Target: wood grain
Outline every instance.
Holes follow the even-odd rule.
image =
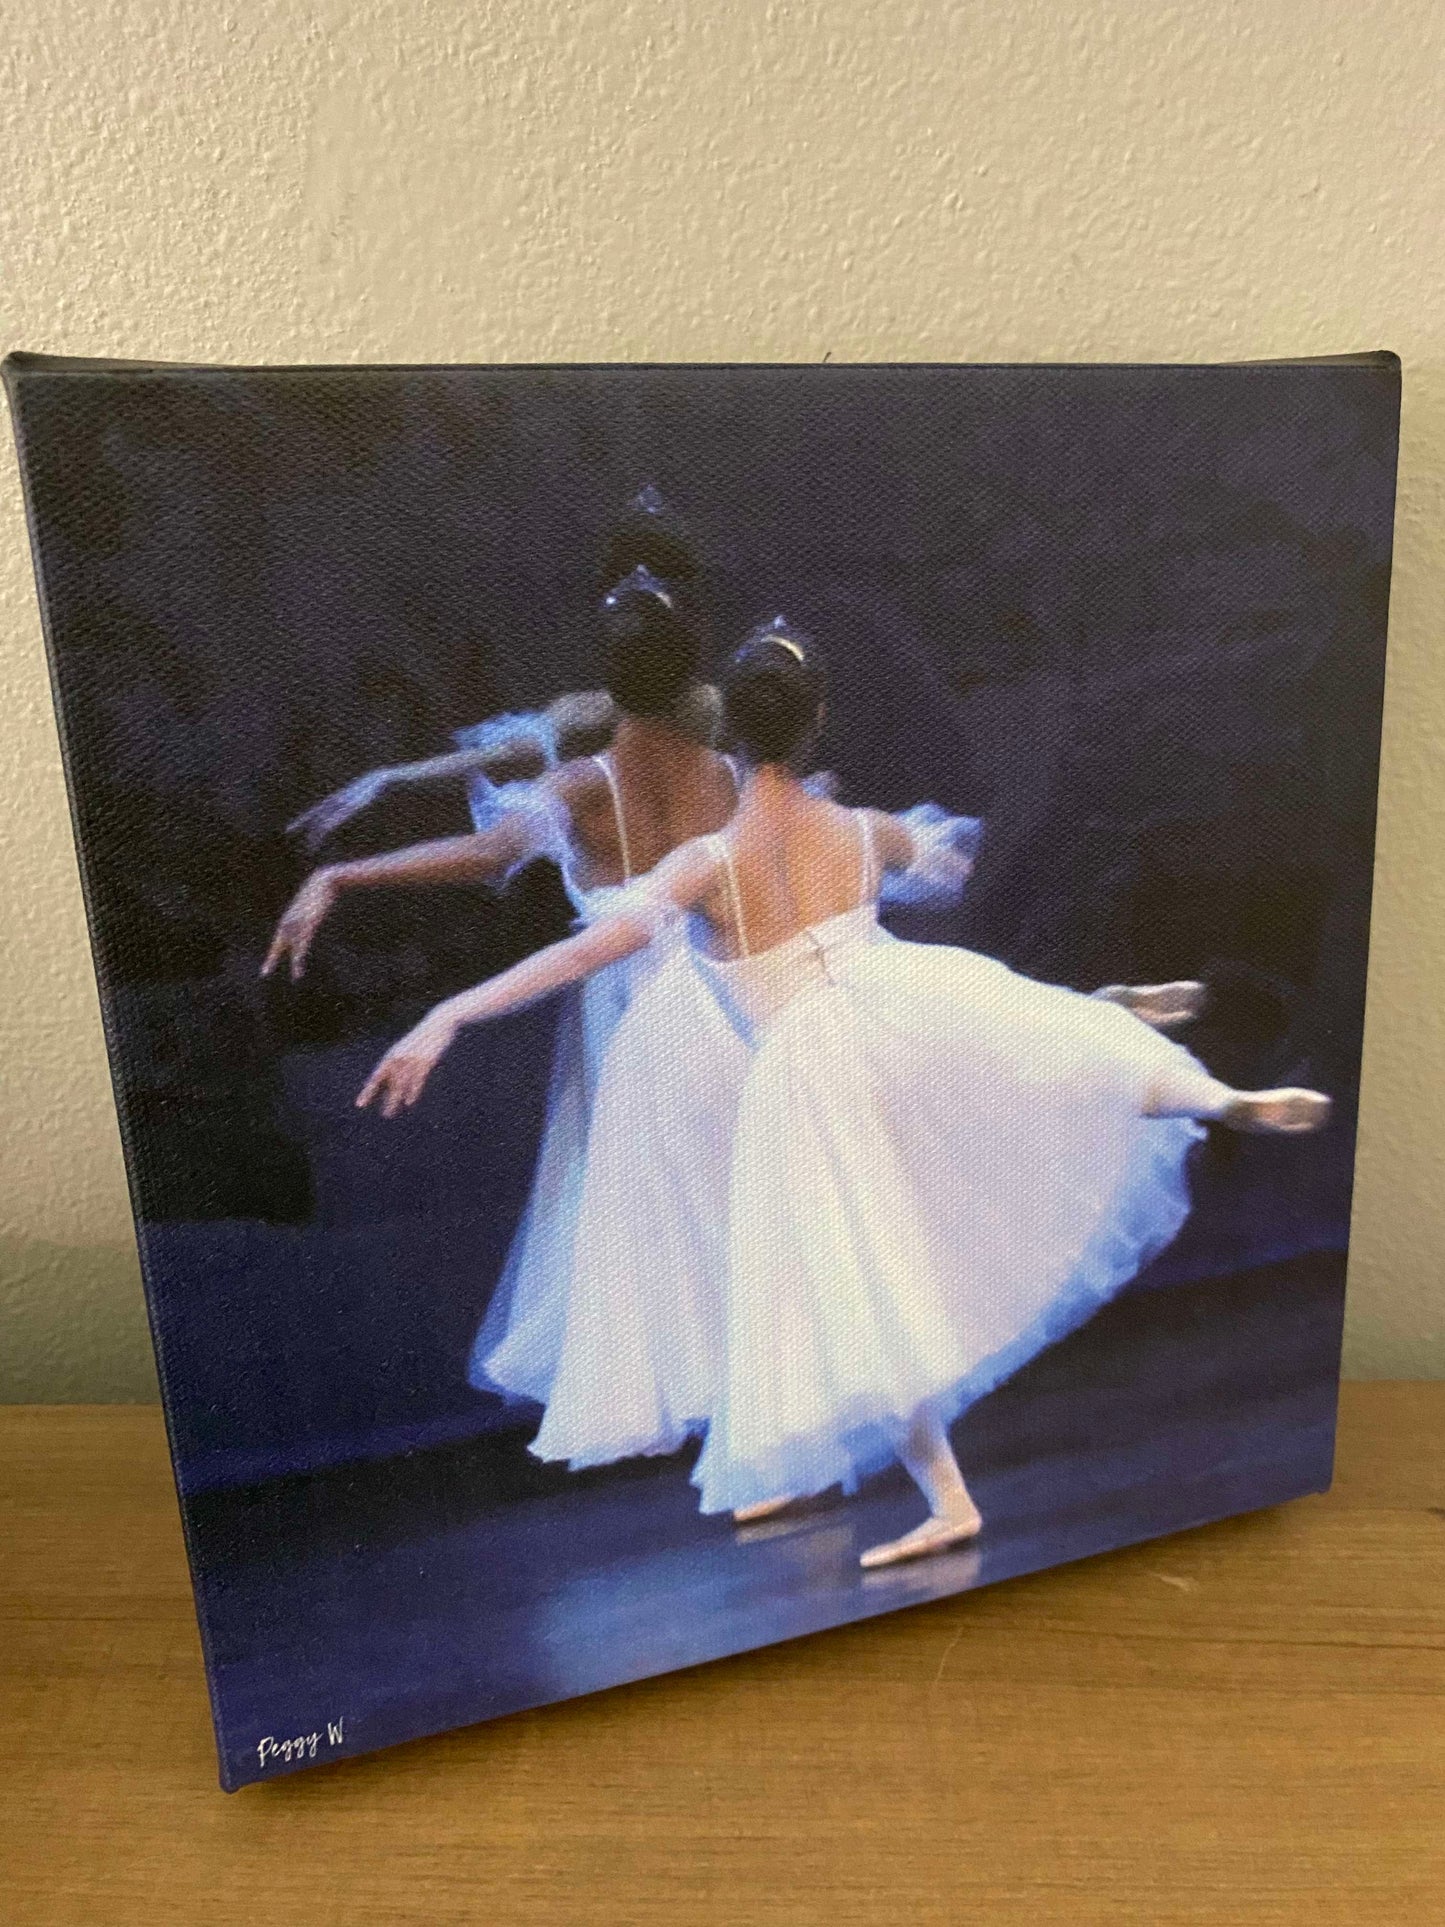
[[[380,1927],[478,1922],[656,1927],[711,1923],[1127,1923],[1264,1923],[1406,1927],[1445,1919],[1445,1384],[1346,1386],[1337,1483],[1329,1495],[748,1656],[249,1789],[229,1798],[217,1791],[204,1685],[159,1414],[148,1408],[0,1408],[0,1918],[18,1923],[358,1923]]]

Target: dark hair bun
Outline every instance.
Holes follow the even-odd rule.
[[[676,589],[692,586],[702,574],[700,561],[686,530],[672,514],[658,491],[649,484],[633,497],[611,528],[603,548],[600,587],[603,593],[639,565]]]
[[[604,640],[607,691],[621,710],[638,716],[661,716],[671,712],[698,675],[703,648],[696,625],[679,605],[676,591],[641,564],[607,591],[601,602],[600,623]]]
[[[808,750],[815,736],[826,691],[826,676],[809,640],[779,616],[751,634],[731,659],[723,676],[726,733],[732,742],[755,764],[793,762]]]

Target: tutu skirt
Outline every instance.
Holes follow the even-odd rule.
[[[729,1195],[724,1363],[696,1476],[706,1512],[856,1484],[895,1455],[910,1413],[928,1404],[949,1421],[1047,1346],[1084,1322],[1177,1233],[1188,1212],[1186,1157],[1202,1129],[1190,1119],[1148,1120],[1140,1110],[1165,1058],[1185,1052],[1116,1006],[1022,977],[997,962],[956,948],[902,942],[875,928],[830,950],[826,979],[761,1019],[737,1113]]]
[[[669,946],[611,1027],[591,1109],[585,1156],[568,1163],[576,1116],[559,1108],[544,1146],[538,1185],[556,1158],[548,1211],[534,1205],[500,1342],[478,1341],[479,1376],[546,1405],[533,1453],[578,1467],[677,1449],[691,1435],[706,1440],[694,1475],[706,1512],[856,1484],[895,1455],[910,1413],[930,1403],[949,1420],[1094,1313],[1176,1234],[1188,1213],[1186,1162],[1200,1126],[1140,1115],[1149,1086],[1168,1057],[1189,1055],[1117,1006],[1028,979],[971,951],[899,941],[878,927],[870,912],[723,971],[700,963],[684,944]]]
[[[1188,1053],[1116,1005],[1032,980],[972,951],[901,941],[880,928],[872,902],[728,965],[701,958],[682,925],[658,930],[648,950],[601,973],[563,1009],[546,1126],[531,1198],[472,1357],[472,1382],[545,1406],[533,1453],[578,1467],[675,1450],[692,1435],[704,1438],[694,1477],[706,1512],[855,1485],[895,1456],[911,1414],[928,1405],[950,1420],[1096,1311],[1176,1235],[1188,1213],[1187,1158],[1202,1129],[1193,1120],[1142,1115],[1160,1077],[1201,1070]],[[907,815],[917,857],[891,892],[911,901],[961,888],[979,825],[923,805]],[[587,906],[591,915],[630,901],[620,889]]]
[[[546,1406],[534,1453],[578,1467],[675,1449],[707,1422],[721,1365],[721,1312],[732,1123],[751,1055],[700,976],[684,935],[608,969],[563,1004],[555,1046],[547,1118],[528,1204],[473,1350],[469,1376],[473,1385]]]

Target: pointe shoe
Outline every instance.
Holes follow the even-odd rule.
[[[1321,1093],[1301,1088],[1282,1088],[1268,1091],[1238,1094],[1221,1114],[1219,1121],[1234,1129],[1251,1134],[1305,1134],[1320,1130],[1327,1122],[1333,1108],[1331,1098]]]
[[[1097,999],[1118,1004],[1152,1027],[1162,1031],[1175,1028],[1200,1017],[1208,1006],[1209,994],[1207,985],[1197,980],[1179,980],[1157,985],[1107,985],[1092,994]]]
[[[934,1516],[900,1538],[874,1546],[861,1554],[859,1563],[864,1570],[873,1570],[936,1554],[975,1539],[982,1529],[982,1519],[976,1512],[971,1518],[954,1521]]]
[[[731,1517],[736,1525],[745,1525],[771,1518],[796,1502],[791,1496],[785,1496],[733,1509]]]

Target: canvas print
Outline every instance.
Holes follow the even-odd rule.
[[[1366,958],[1400,382],[1392,356],[1214,367],[565,367],[210,369],[11,358],[9,378],[104,1013],[225,1787],[845,1623],[1322,1488],[1330,1481]]]

